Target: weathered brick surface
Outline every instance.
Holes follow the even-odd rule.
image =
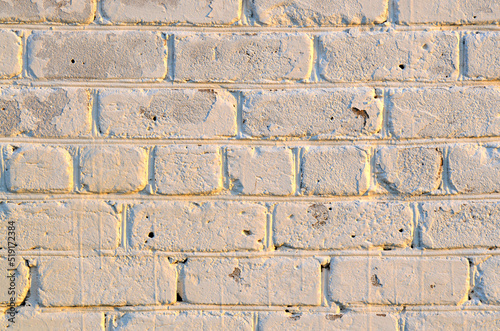
[[[466,331],[481,330],[489,331],[498,330],[500,327],[500,314],[497,312],[485,312],[460,311],[456,312],[434,312],[410,313],[405,316],[405,331],[419,331],[442,330],[462,330]]]
[[[477,32],[468,34],[464,37],[464,51],[466,60],[464,64],[465,68],[464,70],[467,77],[473,79],[496,79],[500,78],[500,54],[498,50],[500,47],[500,34],[492,32],[481,33]]]
[[[22,65],[22,52],[21,54],[22,47],[21,42],[21,38],[17,36],[14,32],[6,30],[2,30],[0,33],[0,45],[3,47],[0,47],[0,58],[2,59],[0,62],[0,78],[9,78],[17,75],[21,73]]]
[[[494,256],[488,258],[485,262],[481,263],[478,267],[478,272],[476,275],[476,290],[482,303],[497,305],[500,304],[500,256]]]
[[[7,319],[12,316],[6,314],[2,320],[0,325],[6,329],[19,331],[26,330],[53,331],[75,331],[88,330],[105,331],[105,318],[103,313],[97,312],[73,312],[69,311],[51,312],[45,312],[38,309],[28,308],[19,309],[19,313],[15,316],[15,324],[10,323]]]
[[[9,0],[0,2],[0,22],[24,22],[29,23],[50,22],[73,23],[90,23],[94,18],[96,7],[96,0],[82,0],[62,1],[54,0],[44,1],[20,0],[10,1]]]

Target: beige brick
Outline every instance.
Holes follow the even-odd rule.
[[[270,34],[263,33],[251,34],[224,34],[204,33],[206,34],[177,35],[175,41],[175,81],[212,82],[261,82],[291,80],[302,80],[308,78],[311,70],[312,58],[312,40],[309,36],[302,34],[282,34],[278,33]]]
[[[494,256],[489,258],[478,266],[478,271],[476,274],[476,286],[475,291],[482,303],[494,305],[500,305],[500,256]]]
[[[404,138],[467,137],[496,136],[500,135],[500,118],[495,106],[500,103],[500,90],[496,87],[447,87],[445,88],[408,88],[391,91],[389,111],[389,126],[392,136],[399,139]]]
[[[12,317],[7,313],[2,320],[0,326],[5,327],[6,330],[21,331],[26,330],[49,331],[75,331],[88,330],[103,331],[105,330],[104,321],[104,314],[97,312],[73,312],[69,311],[51,312],[42,311],[38,309],[28,308],[23,308],[15,315],[14,319],[15,323],[10,323],[7,319]]]
[[[90,94],[88,90],[68,88],[6,88],[0,90],[0,136],[16,136],[20,135],[38,137],[90,137],[91,115]]]
[[[484,311],[461,311],[451,312],[432,312],[412,313],[406,314],[405,321],[405,331],[427,331],[440,330],[455,331],[459,330],[464,331],[473,331],[477,330],[490,331],[500,330],[500,313],[496,311],[492,311],[488,312]]]
[[[257,21],[266,25],[282,25],[286,26],[295,25],[301,26],[328,25],[362,24],[381,23],[387,20],[388,13],[387,8],[387,0],[293,0],[289,1],[279,0],[253,0],[252,5]]]
[[[308,203],[279,203],[275,209],[273,220],[273,236],[275,245],[301,249],[338,249],[361,248],[387,246],[396,246],[403,247],[411,243],[413,236],[413,212],[408,203],[364,202],[356,202]]]
[[[81,151],[80,161],[81,175],[80,179],[84,190],[96,193],[126,193],[137,192],[145,188],[148,181],[147,175],[148,165],[148,160],[147,153],[144,148],[138,147],[118,146],[100,146],[84,147]]]
[[[431,192],[439,188],[441,181],[443,156],[441,152],[438,148],[416,147],[401,148],[395,147],[388,147],[379,149],[376,155],[376,166],[375,166],[377,177],[380,183],[389,190],[404,194],[416,195]]]
[[[382,258],[350,257],[336,257],[330,262],[329,289],[330,299],[341,304],[389,304],[394,305],[411,304],[432,305],[430,304],[455,305],[463,303],[467,298],[469,278],[469,265],[467,259],[463,258],[391,257]]]
[[[130,211],[130,224],[129,228],[131,239],[131,247],[135,249],[149,249],[169,251],[207,251],[262,250],[266,228],[267,208],[262,205],[253,203],[224,201],[206,202],[171,201],[135,205]]]
[[[494,202],[453,201],[445,202],[426,202],[420,204],[421,212],[421,241],[423,246],[427,248],[456,248],[479,247],[500,247],[500,203]]]
[[[315,258],[298,258],[276,257],[274,258],[252,258],[248,259],[220,258],[189,258],[183,270],[183,300],[195,304],[252,305],[320,305],[320,264]]]
[[[452,186],[460,193],[489,193],[500,192],[500,149],[496,146],[470,144],[468,145],[457,145],[450,147],[449,158],[449,175]]]
[[[156,147],[155,152],[155,161],[154,165],[155,183],[160,194],[205,194],[217,192],[222,188],[222,177],[221,154],[219,148],[215,146],[177,145],[164,147]]]
[[[15,222],[17,250],[33,250],[37,249],[46,250],[117,249],[120,239],[120,228],[121,216],[108,204],[102,201],[69,200],[62,202],[48,201],[8,203],[0,204],[0,228],[2,233],[6,233],[10,222]],[[1,245],[5,250],[7,246],[6,236]]]
[[[43,1],[31,0],[7,0],[0,2],[0,22],[15,22],[38,23],[42,22],[71,23],[89,23],[93,21],[96,8],[96,0],[73,0],[69,1],[47,0]]]
[[[39,145],[26,145],[14,151],[8,158],[6,162],[6,182],[8,190],[14,192],[58,193],[69,192],[73,186],[73,168],[72,159],[68,151],[62,148]]]
[[[69,31],[65,32],[55,31],[46,31],[33,33],[28,39],[28,64],[30,73],[36,78],[43,79],[143,79],[147,80],[162,79],[166,74],[166,47],[159,33],[144,31],[117,31],[113,32],[95,31]]]
[[[301,168],[301,185],[302,193],[308,195],[361,195],[365,193],[369,186],[370,175],[369,174],[369,156],[367,152],[361,148],[348,146],[350,147],[313,147],[306,149],[302,157]]]
[[[103,134],[116,137],[149,138],[202,138],[231,137],[236,135],[236,98],[227,91],[218,89],[207,89],[203,90],[191,89],[154,89],[146,90],[114,89],[102,91],[99,95],[99,129]]]
[[[295,137],[327,139],[342,137],[364,137],[372,135],[380,131],[382,123],[383,100],[377,96],[375,90],[367,88],[351,89],[338,88],[340,89],[312,89],[268,91],[254,91],[244,93],[243,110],[243,131],[253,137]]]
[[[37,293],[41,306],[122,306],[170,304],[176,301],[176,287],[177,279],[175,267],[171,265],[166,257],[152,257],[148,256],[138,257],[123,256],[115,257],[104,256],[94,257],[60,257],[52,256],[39,259],[36,271],[37,282],[38,286]]]
[[[241,0],[187,0],[181,1],[161,0],[157,1],[143,0],[105,0],[101,3],[104,16],[114,23],[118,23],[181,24],[206,25],[217,25],[230,24],[239,20],[241,12]]]
[[[4,30],[0,32],[0,45],[3,45],[0,48],[0,78],[9,78],[20,74],[22,69],[22,49],[21,38],[17,36],[14,32]],[[0,7],[0,14],[2,11]]]
[[[0,287],[3,291],[0,291],[0,307],[13,306],[18,307],[25,299],[31,286],[30,271],[24,259],[17,255],[18,249],[12,246],[16,242],[11,238],[10,240],[11,244],[7,250],[2,253],[10,255],[1,257],[0,258],[0,267],[2,271],[0,279]],[[10,231],[4,233],[4,237],[13,236],[14,240],[16,237],[16,230],[8,229]],[[9,232],[14,232],[14,236],[13,234]]]
[[[478,79],[482,80],[487,79],[496,79],[500,78],[500,52],[497,51],[500,49],[500,33],[488,32],[485,33],[478,32],[469,34],[464,37],[465,49],[464,74],[471,79]]]
[[[290,149],[283,147],[231,147],[227,149],[228,171],[232,191],[239,194],[248,195],[291,195],[294,191],[293,157]]]
[[[459,40],[457,34],[450,32],[362,32],[352,28],[349,32],[338,32],[325,35],[320,38],[321,50],[319,64],[321,76],[326,80],[335,82],[348,81],[443,81],[455,80],[458,76],[458,48]]]

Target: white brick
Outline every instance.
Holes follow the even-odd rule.
[[[231,188],[233,192],[246,195],[291,195],[294,191],[293,157],[290,149],[283,147],[231,147],[227,149],[228,169]]]
[[[0,291],[0,307],[13,306],[17,307],[23,302],[27,295],[31,285],[30,272],[29,268],[26,264],[26,261],[21,257],[17,255],[18,249],[11,245],[9,249],[2,252],[5,254],[9,254],[9,257],[6,256],[0,257],[0,267],[2,271],[0,279],[0,287],[3,291]],[[12,236],[9,229],[9,232],[4,232],[4,237]],[[11,244],[16,242],[11,239]],[[17,234],[13,236],[15,240]]]
[[[119,31],[111,32],[95,31],[91,32],[85,31],[71,31],[67,32],[53,31],[33,33],[28,39],[28,64],[30,73],[36,78],[45,79],[141,79],[149,80],[162,79],[166,74],[166,47],[159,33],[144,31]]]
[[[284,203],[278,204],[274,212],[273,223],[273,236],[275,245],[301,249],[337,249],[364,248],[378,246],[398,246],[403,247],[411,243],[413,236],[413,211],[407,203],[367,202],[334,202],[330,203]]]
[[[432,331],[436,330],[459,331],[473,331],[477,330],[488,331],[495,331],[500,329],[500,313],[493,311],[489,312],[483,311],[465,311],[450,312],[437,312],[407,313],[405,319],[405,331]]]
[[[175,24],[214,25],[231,24],[240,19],[241,7],[240,0],[185,0],[181,1],[161,0],[157,1],[143,0],[105,0],[101,3],[104,16],[114,23],[131,23]]]
[[[432,305],[430,304],[455,305],[463,303],[467,298],[469,278],[469,265],[467,260],[463,258],[392,257],[382,258],[348,257],[334,257],[330,263],[329,290],[330,300],[344,304],[389,304],[393,305],[410,304]]]
[[[312,40],[309,36],[302,34],[271,34],[259,33],[254,35],[250,34],[213,34],[206,33],[191,35],[177,35],[175,41],[175,81],[212,82],[261,82],[291,80],[304,80],[310,75],[312,60]]]
[[[73,168],[72,159],[68,151],[62,148],[39,145],[26,145],[16,150],[8,158],[6,164],[6,183],[9,191],[20,193],[24,192],[49,193],[58,193],[69,192],[73,186]]]
[[[8,0],[0,2],[0,22],[15,22],[38,23],[42,22],[71,23],[89,23],[93,21],[96,7],[96,0],[47,1],[19,0],[10,1]]]
[[[115,146],[102,146],[84,147],[81,151],[80,161],[81,175],[80,179],[84,189],[90,192],[99,193],[125,193],[136,192],[144,189],[148,181],[147,177],[148,163],[147,153],[143,148],[139,147]]]
[[[135,249],[149,249],[169,251],[207,251],[262,250],[266,228],[267,207],[253,203],[221,201],[208,202],[166,201],[136,205],[130,211],[130,224],[129,228],[131,239],[131,247]]]
[[[279,0],[254,0],[252,3],[253,10],[256,15],[256,19],[263,24],[268,25],[282,25],[286,26],[295,25],[303,26],[326,25],[381,23],[388,19],[387,0],[293,0],[289,1]]]
[[[99,129],[103,134],[116,137],[149,138],[200,138],[231,137],[236,135],[236,98],[227,91],[218,89],[207,89],[203,90],[191,89],[163,89],[145,90],[115,89],[102,91],[99,95]]]
[[[3,47],[0,47],[0,78],[9,78],[17,75],[21,73],[22,67],[22,50],[21,39],[14,32],[4,30],[0,32],[0,44]],[[2,11],[0,7],[0,14]]]
[[[53,250],[106,249],[117,249],[120,239],[120,230],[121,216],[108,204],[102,201],[69,200],[62,202],[46,201],[34,202],[4,203],[0,205],[0,228],[3,233],[7,233],[7,228],[11,221],[15,222],[17,250],[26,250],[44,249]],[[2,244],[4,250],[7,246],[6,237]]]
[[[204,194],[218,192],[222,187],[222,175],[221,156],[219,148],[215,146],[178,145],[163,147],[156,147],[155,152],[154,170],[156,186],[159,194]]]
[[[153,305],[174,303],[176,299],[176,287],[177,279],[175,267],[171,265],[166,257],[152,257],[148,256],[140,257],[121,256],[117,257],[102,256],[96,257],[83,257],[79,258],[51,256],[39,259],[36,271],[37,282],[38,286],[37,291],[39,302],[42,306],[96,306]]]
[[[217,259],[207,258],[189,258],[184,268],[183,289],[183,299],[189,303],[235,305],[320,305],[320,264],[315,258],[298,258],[276,257],[274,258],[253,258],[247,259],[221,258]]]
[[[302,193],[308,195],[361,195],[365,193],[369,186],[370,175],[369,156],[367,152],[359,147],[313,147],[306,149],[302,157],[301,168],[301,185]]]
[[[464,74],[471,79],[496,79],[500,78],[500,33],[488,32],[483,33],[479,32],[468,34],[464,37],[465,48]]]
[[[243,131],[253,137],[294,137],[328,139],[343,137],[364,137],[372,135],[380,131],[382,123],[383,100],[377,96],[375,90],[366,88],[352,89],[338,88],[340,89],[312,89],[269,91],[256,91],[244,93],[242,122],[243,126]]]
[[[492,256],[478,266],[478,271],[476,274],[476,286],[475,291],[479,296],[482,303],[494,305],[500,305],[500,256]]]
[[[455,80],[458,76],[458,36],[452,32],[362,32],[352,28],[349,32],[339,32],[325,35],[320,38],[321,51],[319,63],[321,76],[326,80],[336,82],[349,81],[438,81]]]
[[[8,318],[12,318],[9,314],[5,314],[0,326],[5,327],[5,330],[20,331],[26,330],[49,331],[66,331],[97,330],[105,331],[104,320],[104,314],[97,312],[73,312],[69,311],[53,312],[47,312],[30,308],[23,308],[15,315],[14,319],[15,323],[8,322]]]

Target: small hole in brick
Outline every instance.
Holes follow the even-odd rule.
[[[152,121],[154,121],[158,120],[157,119],[156,115],[155,117],[154,115],[152,119],[154,120]]]
[[[403,229],[399,229],[399,232],[403,232],[404,230]]]
[[[423,49],[428,50],[429,49],[429,45],[428,44],[424,44],[422,47]]]
[[[149,238],[154,238],[154,233],[152,232],[151,231],[148,235]]]
[[[478,17],[475,15],[472,17],[475,19]]]
[[[350,236],[352,237],[350,238],[355,238],[357,236],[354,234]]]
[[[244,230],[241,232],[247,236],[251,235],[253,233],[249,230]]]
[[[404,70],[405,69],[405,65],[404,64],[400,64],[399,67],[400,69]]]
[[[183,300],[180,294],[178,293],[177,292],[177,297],[176,301],[179,302],[183,302]]]
[[[75,60],[73,59],[71,59],[71,63],[75,63]]]

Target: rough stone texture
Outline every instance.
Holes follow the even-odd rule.
[[[114,146],[107,146],[102,146],[86,147],[81,151],[80,162],[80,167],[81,171],[80,180],[84,190],[96,193],[124,193],[137,192],[145,188],[148,181],[147,176],[148,163],[146,150],[140,147]]]
[[[405,138],[468,137],[495,136],[500,135],[500,118],[498,114],[497,106],[500,102],[500,90],[495,87],[471,87],[467,88],[457,87],[445,88],[406,88],[391,91],[389,111],[389,125],[392,137],[400,139]]]
[[[184,268],[182,288],[183,292],[182,298],[189,303],[234,305],[238,304],[247,305],[320,305],[320,264],[315,258],[298,258],[276,257],[274,258],[255,258],[247,259],[221,258],[217,259],[205,258],[199,259],[193,258],[188,260]]]
[[[157,89],[141,90],[116,89],[102,91],[99,96],[99,131],[107,136],[118,137],[147,138],[201,138],[230,137],[236,135],[236,98],[226,90],[216,89],[202,89],[198,90],[188,89]]]
[[[219,148],[215,146],[177,145],[165,147],[156,147],[155,154],[154,172],[155,176],[155,183],[160,194],[206,194],[218,192],[222,187],[222,175],[221,156]]]
[[[19,22],[34,23],[45,22],[78,23],[85,24],[93,21],[96,8],[96,0],[73,0],[69,1],[53,0],[2,0],[0,3],[0,22]]]
[[[24,259],[16,254],[8,251],[4,253],[12,255],[9,257],[0,257],[0,267],[2,271],[2,277],[0,277],[0,287],[2,290],[0,293],[0,308],[4,309],[5,307],[14,305],[16,307],[20,305],[25,299],[30,289],[31,282],[30,275],[30,271]],[[4,232],[6,238],[12,234]],[[13,249],[17,252],[16,248],[11,246],[10,249]]]
[[[152,1],[148,0],[104,0],[102,4],[103,15],[113,23],[150,24],[182,24],[205,25],[222,25],[234,23],[240,19],[241,9],[241,0],[185,0],[181,1],[163,0]]]
[[[482,303],[496,305],[500,304],[500,256],[494,256],[489,258],[478,266],[478,272],[476,275],[476,285],[475,292],[479,294],[479,297]]]
[[[379,182],[390,191],[394,191],[400,193],[414,195],[428,193],[440,188],[443,158],[441,151],[437,148],[417,147],[402,148],[392,147],[386,147],[377,151],[375,169]]]
[[[407,246],[413,240],[413,212],[408,203],[366,202],[333,202],[331,203],[284,203],[278,204],[274,211],[273,222],[273,237],[275,245],[301,249],[347,249],[378,246]]]
[[[294,191],[293,157],[290,149],[283,147],[231,147],[227,149],[227,160],[228,174],[230,181],[230,188],[234,193],[246,195],[291,195]]]
[[[369,174],[369,154],[362,148],[346,146],[347,147],[312,147],[306,150],[302,157],[301,168],[301,189],[303,194],[310,195],[361,195],[365,193],[369,186],[370,175]]]
[[[452,331],[456,330],[469,331],[481,330],[488,331],[500,330],[500,313],[496,312],[484,312],[478,311],[474,312],[460,311],[455,312],[434,312],[410,313],[405,316],[405,327],[404,331],[424,331],[443,330]]]
[[[225,34],[203,33],[205,34],[176,35],[175,44],[175,81],[210,82],[261,82],[291,80],[302,80],[308,78],[311,70],[312,58],[312,39],[304,34],[268,34],[264,33],[250,34]]]
[[[29,192],[38,193],[60,193],[69,192],[73,186],[73,166],[72,159],[67,150],[60,147],[55,147],[39,145],[25,145],[20,148],[14,147],[14,152],[8,156],[6,163],[6,186],[9,191],[19,193]]]
[[[356,24],[382,23],[387,20],[387,0],[293,0],[289,1],[281,0],[254,0],[252,3],[252,9],[255,14],[257,21],[265,25],[283,25],[287,26],[294,25],[304,26],[325,25]]]
[[[245,92],[242,110],[242,118],[243,132],[253,137],[293,137],[327,139],[346,137],[364,137],[372,135],[380,131],[382,123],[383,100],[374,89],[363,88],[355,89],[338,88],[340,89],[309,89],[272,91],[266,90]]]
[[[1,30],[0,35],[0,78],[9,78],[17,75],[21,73],[22,67],[22,47],[21,38],[19,37],[13,32],[6,30]],[[0,7],[0,14],[2,11]],[[2,4],[0,1],[0,5]]]
[[[493,146],[474,144],[469,144],[465,145],[457,145],[450,147],[449,158],[449,174],[451,183],[456,190],[460,193],[487,193],[500,192],[500,150],[497,146]]]
[[[261,204],[241,202],[226,202],[222,201],[210,202],[167,201],[137,205],[130,211],[129,230],[131,235],[130,246],[135,249],[149,249],[169,251],[216,251],[220,252],[240,250],[262,250],[266,227],[267,208]]]
[[[326,80],[335,82],[342,81],[445,81],[455,80],[458,76],[458,67],[459,61],[458,46],[459,42],[458,35],[452,32],[363,32],[352,28],[347,32],[335,32],[320,37],[320,44],[321,48],[319,63],[321,76]]]
[[[420,233],[422,245],[427,248],[455,248],[478,247],[500,247],[500,204],[497,202],[447,201],[449,202],[426,202],[420,204],[421,214],[421,233]]]
[[[103,256],[95,257],[83,257],[79,258],[51,256],[51,257],[40,258],[39,264],[36,269],[36,276],[38,285],[37,292],[41,306],[100,306],[149,305],[168,304],[176,301],[176,287],[177,279],[175,267],[171,265],[166,257],[132,257],[128,256],[114,257]]]
[[[476,32],[468,34],[464,37],[464,54],[465,52],[464,72],[465,76],[473,79],[477,79],[481,80],[486,79],[496,79],[500,78],[500,52],[497,51],[500,49],[500,33],[488,32]]]
[[[42,311],[38,309],[28,308],[21,309],[18,309],[19,313],[15,315],[15,324],[9,323],[7,319],[11,317],[7,313],[0,322],[0,326],[6,330],[21,331],[26,330],[49,331],[76,331],[87,330],[104,331],[105,329],[104,323],[105,318],[103,313],[95,312],[73,312],[69,311],[51,312]]]
[[[70,200],[62,202],[49,201],[8,203],[0,204],[0,229],[6,234],[10,222],[15,222],[17,250],[66,250],[91,249],[117,249],[120,239],[120,216],[112,206],[102,201]],[[0,242],[3,249],[7,249],[7,237]]]
[[[145,31],[118,31],[112,32],[92,31],[69,31],[65,32],[55,31],[48,31],[44,32],[36,32],[28,37],[28,65],[30,74],[39,79],[142,79],[146,80],[161,79],[166,75],[166,49],[165,42],[158,33]]]
[[[90,137],[91,123],[91,115],[90,94],[88,90],[84,89],[60,88],[6,88],[0,90],[0,136],[15,136],[19,135],[37,137]]]
[[[459,257],[440,258],[436,257],[397,257],[377,258],[355,257],[334,257],[331,262],[328,288],[331,300],[345,304],[388,304],[393,305],[410,304],[433,305],[431,304],[455,305],[463,303],[467,299],[469,278],[469,265],[467,259]]]

